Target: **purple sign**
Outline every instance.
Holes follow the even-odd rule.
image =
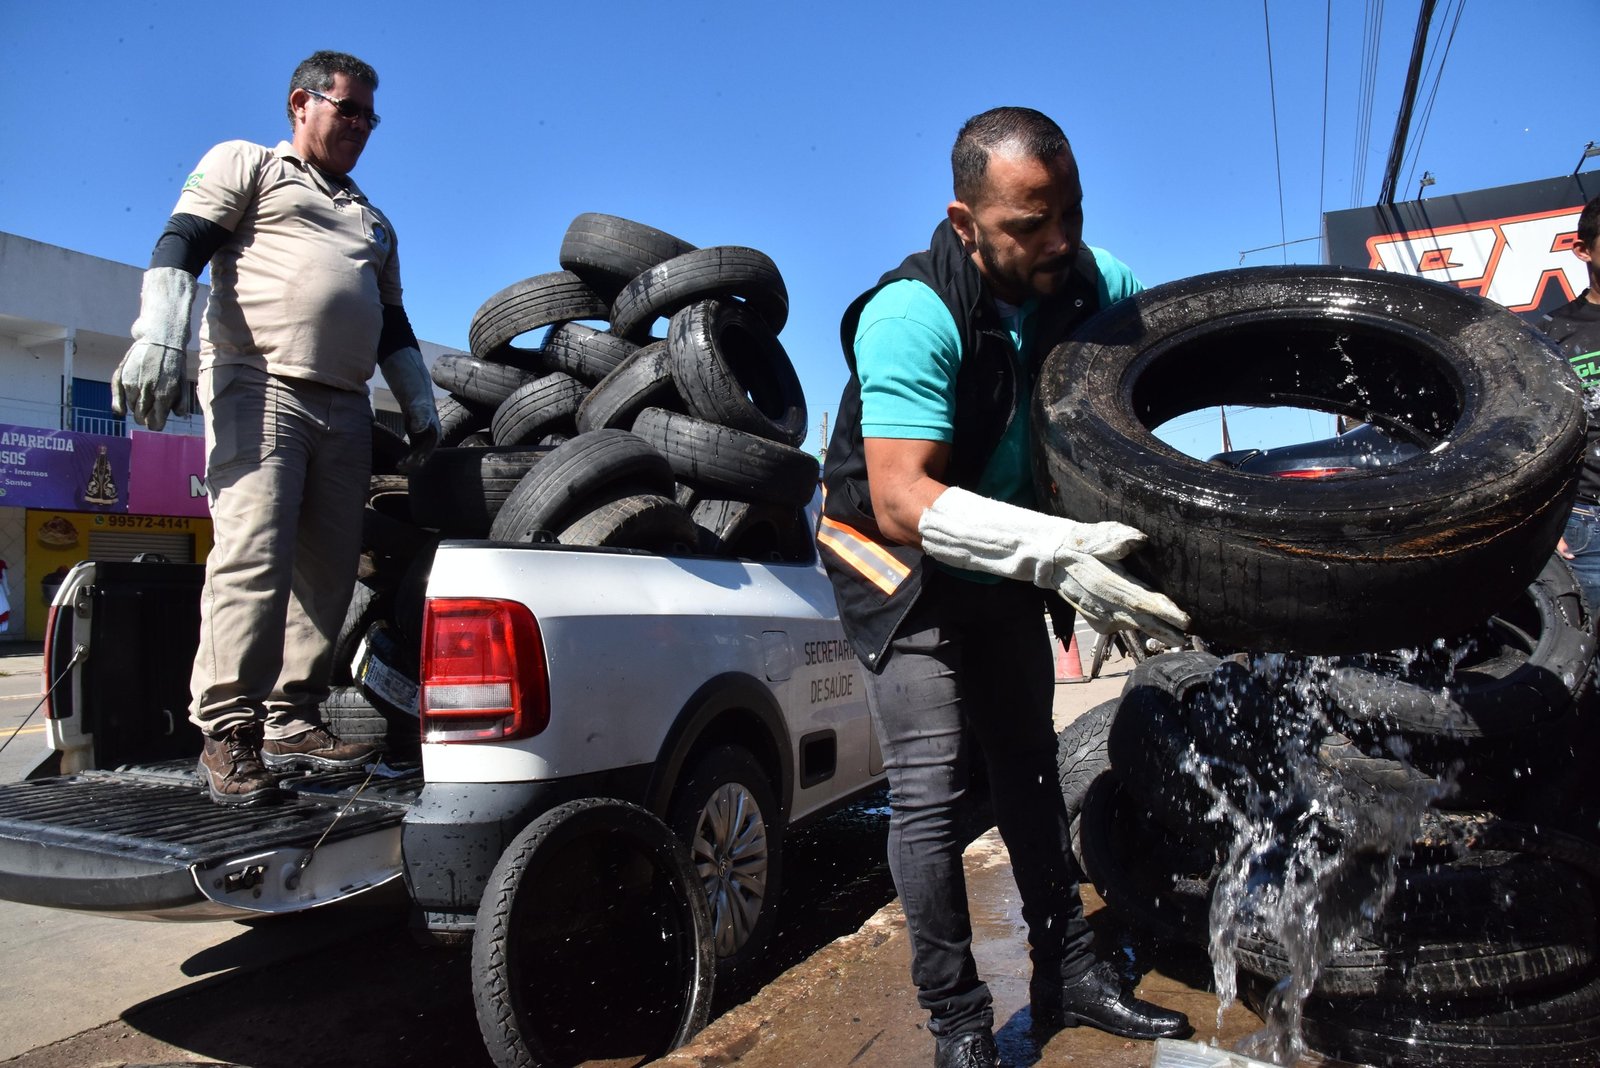
[[[146,515],[209,517],[207,488],[204,481],[206,457],[203,438],[134,430],[129,494],[130,512]]]
[[[43,509],[108,512],[127,512],[131,443],[127,438],[0,424],[0,505]]]

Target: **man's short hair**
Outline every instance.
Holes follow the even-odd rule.
[[[1600,195],[1588,201],[1580,215],[1577,228],[1577,240],[1586,248],[1592,248],[1597,238],[1600,238]]]
[[[972,117],[962,127],[953,146],[951,157],[954,194],[956,199],[969,205],[975,204],[984,188],[988,160],[997,148],[1007,147],[1042,162],[1052,161],[1064,150],[1070,150],[1070,143],[1061,129],[1052,119],[1033,109],[1018,107],[998,107]]]
[[[362,82],[375,92],[378,87],[378,75],[370,65],[352,55],[340,52],[319,50],[299,64],[292,75],[289,91],[290,97],[295,89],[326,91],[332,87],[335,75],[341,73],[352,79]],[[294,119],[292,106],[285,103],[292,127]]]

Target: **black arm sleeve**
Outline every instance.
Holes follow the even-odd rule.
[[[402,348],[420,348],[404,308],[400,305],[383,304],[382,308],[383,318],[378,351],[378,357],[380,362]]]
[[[151,258],[150,267],[175,267],[197,277],[215,253],[230,236],[230,231],[215,223],[187,213],[178,213],[171,216],[157,242]]]

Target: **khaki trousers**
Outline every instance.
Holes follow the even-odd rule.
[[[214,535],[202,596],[200,640],[191,680],[191,720],[209,735],[259,720],[268,739],[290,736],[321,722],[319,706],[328,694],[333,646],[353,591],[361,547],[362,515],[370,481],[372,412],[367,395],[317,383],[274,376],[253,368],[223,365],[202,371],[199,381],[207,450],[207,480]]]

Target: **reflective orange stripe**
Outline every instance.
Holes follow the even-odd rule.
[[[822,517],[817,537],[819,542],[833,550],[841,560],[887,594],[892,594],[910,573],[910,569],[890,554],[880,545],[849,526],[827,517]]]

